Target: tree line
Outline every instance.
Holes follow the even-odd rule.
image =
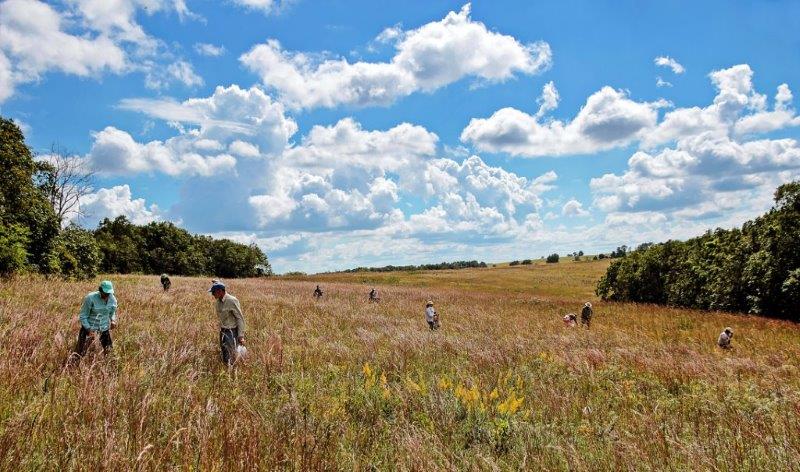
[[[598,283],[597,294],[607,300],[643,302],[685,307],[731,311],[766,315],[800,321],[800,243],[800,180],[779,186],[774,195],[775,205],[765,214],[745,223],[742,227],[729,230],[719,229],[685,241],[668,241],[664,243],[643,245],[615,260]]]
[[[216,275],[222,277],[245,277],[272,273],[267,257],[257,246],[192,234],[168,222],[155,222],[144,225],[135,225],[123,217],[104,219],[93,232],[72,224],[62,229],[62,223],[70,211],[75,212],[80,196],[86,192],[87,176],[75,167],[75,161],[58,157],[47,160],[36,160],[24,140],[23,133],[13,121],[0,117],[0,161],[3,171],[0,175],[0,275],[5,276],[17,273],[34,272],[80,279],[93,277],[100,271],[107,273],[168,273],[174,275]]]
[[[476,268],[483,268],[487,267],[487,263],[473,260],[471,261],[465,261],[443,262],[434,264],[408,265],[399,266],[389,265],[381,267],[359,267],[342,271],[346,273],[363,272],[382,272],[405,271],[428,270],[444,270],[453,269]]]

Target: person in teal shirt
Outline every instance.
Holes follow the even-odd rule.
[[[116,327],[117,321],[117,301],[114,295],[113,284],[109,281],[102,281],[97,291],[85,295],[79,316],[80,328],[75,353],[80,357],[84,356],[95,336],[99,332],[100,342],[106,355],[112,347],[112,340],[110,331]]]

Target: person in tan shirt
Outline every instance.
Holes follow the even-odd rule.
[[[237,351],[237,346],[245,344],[245,323],[240,304],[237,298],[231,295],[226,293],[225,284],[215,279],[209,291],[216,299],[215,307],[220,323],[220,345],[222,358],[223,362],[230,366],[236,361]]]

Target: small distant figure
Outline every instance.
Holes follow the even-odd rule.
[[[568,313],[570,314],[565,315],[562,320],[567,327],[573,327],[577,326],[577,315],[573,313]]]
[[[239,301],[236,297],[226,293],[226,288],[224,284],[217,279],[208,291],[216,300],[215,309],[219,319],[220,327],[219,339],[221,352],[222,361],[230,367],[234,365],[240,355],[246,354],[246,349],[239,349],[244,347],[245,341],[244,335],[245,331],[245,322]]]
[[[160,275],[160,282],[165,292],[169,290],[171,286],[171,282],[170,279],[166,273]]]
[[[374,303],[376,303],[380,301],[380,299],[375,288],[372,288],[370,292],[369,293],[369,302]]]
[[[313,295],[316,299],[320,299],[323,295],[323,291],[321,289],[319,285],[317,285],[313,293]]]
[[[731,340],[732,342],[733,332],[730,327],[726,327],[720,335],[719,334],[718,343],[719,347],[726,349],[731,349],[732,347]]]
[[[439,316],[434,308],[433,303],[430,299],[426,304],[425,317],[431,331],[437,330],[440,327]]]
[[[80,324],[81,325],[76,346],[72,358],[77,360],[84,356],[98,333],[102,349],[106,355],[111,351],[113,344],[110,331],[117,326],[117,301],[114,295],[113,283],[107,280],[101,282],[97,290],[86,295],[83,301],[79,316]]]
[[[590,327],[591,319],[593,315],[593,311],[591,303],[587,301],[581,311],[581,324],[586,326],[588,330]]]

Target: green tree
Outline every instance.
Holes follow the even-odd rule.
[[[59,230],[59,221],[50,203],[42,192],[35,184],[37,176],[45,167],[34,161],[31,151],[25,143],[23,133],[13,121],[0,117],[0,166],[3,170],[0,174],[0,226],[5,227],[2,231],[6,234],[19,231],[8,229],[15,225],[26,229],[29,236],[26,245],[26,261],[44,272],[52,271],[47,256],[51,250],[53,241]]]
[[[683,242],[671,241],[659,244],[644,244],[631,253],[618,248],[615,255],[624,254],[622,258],[615,260],[598,283],[597,292],[603,299],[660,303],[678,306],[746,312],[781,317],[800,321],[800,314],[796,308],[800,302],[800,251],[797,246],[800,239],[800,181],[781,185],[775,192],[775,205],[769,212],[743,225],[741,229],[707,231],[704,235]]]
[[[140,228],[132,223],[124,216],[120,216],[112,220],[107,218],[101,221],[94,233],[99,246],[102,258],[101,267],[102,271],[108,273],[132,273],[143,272],[142,264],[144,251],[144,242]]]
[[[188,275],[199,275],[208,273],[209,263],[206,253],[195,244],[197,238],[192,235],[187,231],[169,222],[153,222],[140,228],[144,246],[143,261],[144,271],[150,273],[164,273]]]
[[[23,271],[26,267],[28,254],[27,249],[29,242],[29,231],[25,227],[18,225],[11,225],[7,226],[0,224],[0,275],[7,276],[14,273]]]
[[[210,250],[209,257],[211,261],[211,267],[214,274],[223,277],[252,277],[258,275],[258,271],[257,266],[263,266],[269,269],[269,264],[266,256],[257,246],[253,245],[248,246],[223,239],[213,241],[209,248]]]
[[[54,241],[51,257],[55,259],[54,264],[57,264],[60,273],[67,278],[78,279],[87,279],[96,276],[100,265],[101,257],[99,246],[92,232],[79,227],[73,224],[63,230]]]

